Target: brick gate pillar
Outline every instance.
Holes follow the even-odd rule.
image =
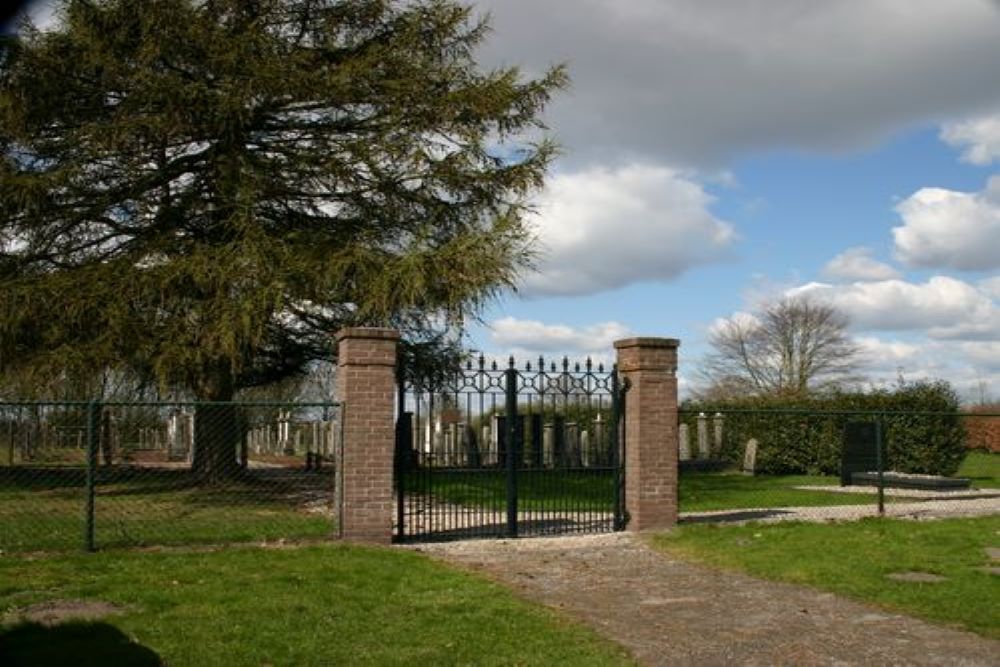
[[[678,429],[677,380],[676,376],[678,340],[663,338],[631,338],[615,341],[618,368],[630,385],[626,397],[625,424],[625,506],[629,517],[628,530],[641,531],[665,528],[676,525],[678,516]]]
[[[395,438],[396,365],[399,332],[391,329],[373,328],[346,328],[335,334],[338,346],[336,384],[338,401],[343,404],[342,440],[336,459],[338,530],[341,539],[388,544],[391,540],[393,509],[392,487]]]

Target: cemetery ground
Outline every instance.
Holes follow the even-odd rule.
[[[208,486],[200,485],[187,469],[155,469],[124,466],[100,472],[95,499],[95,540],[98,547],[232,543],[285,539],[303,540],[328,538],[332,531],[332,473],[305,473],[299,467],[252,470],[238,478]],[[82,549],[84,530],[85,482],[82,468],[66,466],[40,469],[0,469],[0,552],[73,551]]]
[[[1000,547],[1000,516],[930,521],[869,520],[835,524],[719,525],[689,524],[646,540],[624,533],[574,537],[470,541],[387,549],[295,542],[330,535],[330,520],[284,490],[275,477],[270,494],[226,493],[211,503],[192,489],[163,483],[158,503],[139,502],[153,487],[113,486],[104,508],[128,507],[148,523],[147,544],[178,544],[127,550],[103,547],[97,554],[57,553],[79,547],[79,505],[57,500],[67,489],[51,488],[53,513],[72,521],[64,541],[23,554],[14,549],[0,555],[0,663],[64,664],[69,654],[74,664],[148,664],[323,664],[343,662],[377,664],[591,664],[740,662],[757,664],[842,662],[874,664],[993,664],[1000,648],[996,548]],[[801,494],[788,479],[758,479],[765,487],[744,486],[751,477],[700,472],[683,480],[682,496],[715,485],[712,495],[731,493],[727,506],[751,506],[777,493]],[[1000,486],[1000,457],[972,451],[959,472],[981,488]],[[4,488],[1,527],[32,535],[30,518],[11,510],[10,500],[26,501],[27,489]],[[248,540],[243,546],[197,546],[214,534],[218,543]],[[284,522],[286,542],[273,540]],[[585,483],[579,493],[588,498],[592,491]],[[447,563],[421,557],[414,549]]]
[[[865,492],[844,493],[817,489],[840,486],[839,477],[826,475],[744,475],[734,468],[721,471],[682,471],[679,484],[679,504],[683,512],[792,507],[825,507],[853,505],[874,505],[876,498],[875,488]],[[529,470],[518,472],[518,500],[520,509],[533,510],[564,506],[585,510],[606,510],[614,493],[612,473],[599,470],[558,472],[553,470],[539,476]],[[437,472],[426,489],[427,478],[416,475],[407,488],[432,491],[438,499],[452,504],[469,506],[484,503],[503,504],[507,480],[506,471],[485,469],[475,471]],[[971,450],[956,475],[969,478],[973,488],[1000,489],[1000,455]],[[894,496],[890,491],[886,502],[912,501],[912,498]],[[558,473],[564,477],[555,484],[552,480]]]
[[[95,499],[95,537],[98,548],[137,546],[235,543],[286,540],[321,540],[333,533],[332,470],[310,472],[284,461],[285,465],[249,470],[243,478],[209,488],[198,486],[187,470],[122,466],[100,472]],[[83,469],[72,466],[53,466],[35,469],[0,468],[0,552],[71,551],[83,548],[85,494]],[[682,512],[792,507],[873,506],[874,492],[851,493],[805,490],[801,487],[837,486],[835,477],[800,475],[751,477],[734,472],[684,472],[680,479],[680,505]],[[571,507],[587,511],[609,511],[614,492],[611,473],[568,473],[573,479],[555,484],[544,483],[548,477],[525,473],[519,476],[519,504],[524,509]],[[507,477],[502,470],[434,476],[434,493],[439,499],[459,505],[492,502],[502,507]],[[1000,455],[971,450],[957,475],[971,478],[974,488],[1000,489]]]

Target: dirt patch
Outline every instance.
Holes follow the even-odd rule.
[[[127,611],[125,608],[102,601],[94,600],[50,600],[19,609],[12,610],[3,619],[5,623],[32,622],[47,626],[53,626],[68,620],[96,620]]]
[[[705,568],[652,550],[643,540],[627,533],[605,535],[515,540],[481,540],[411,547],[445,561],[481,572],[536,601],[570,614],[628,648],[641,664],[698,665],[734,664],[747,665],[997,665],[1000,642],[939,626],[818,591]]]
[[[902,582],[925,583],[939,583],[947,580],[947,578],[942,576],[924,572],[919,572],[910,571],[906,572],[898,572],[885,575],[887,579]]]

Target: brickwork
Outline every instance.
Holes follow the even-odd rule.
[[[347,540],[388,544],[391,540],[393,509],[392,485],[395,432],[396,361],[399,333],[392,329],[351,328],[338,331],[337,398],[344,406],[342,445],[337,455],[337,500],[340,537]]]
[[[966,430],[966,441],[967,447],[1000,453],[1000,417],[963,418],[962,422]],[[1000,404],[991,404],[993,405],[978,406],[968,409],[969,414],[987,414],[991,415],[1000,414]]]
[[[631,338],[615,342],[619,370],[630,384],[626,397],[625,503],[629,518],[628,530],[639,531],[667,528],[676,524],[678,513],[678,447],[677,382],[676,376],[678,340],[662,338]]]

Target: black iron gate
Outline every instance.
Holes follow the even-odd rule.
[[[518,368],[512,357],[505,369],[482,358],[433,381],[401,376],[397,428],[395,537],[399,540],[437,540],[476,537],[512,537],[567,533],[607,532],[624,528],[624,394],[616,369],[587,361],[581,365],[563,359],[560,365],[541,359]]]

